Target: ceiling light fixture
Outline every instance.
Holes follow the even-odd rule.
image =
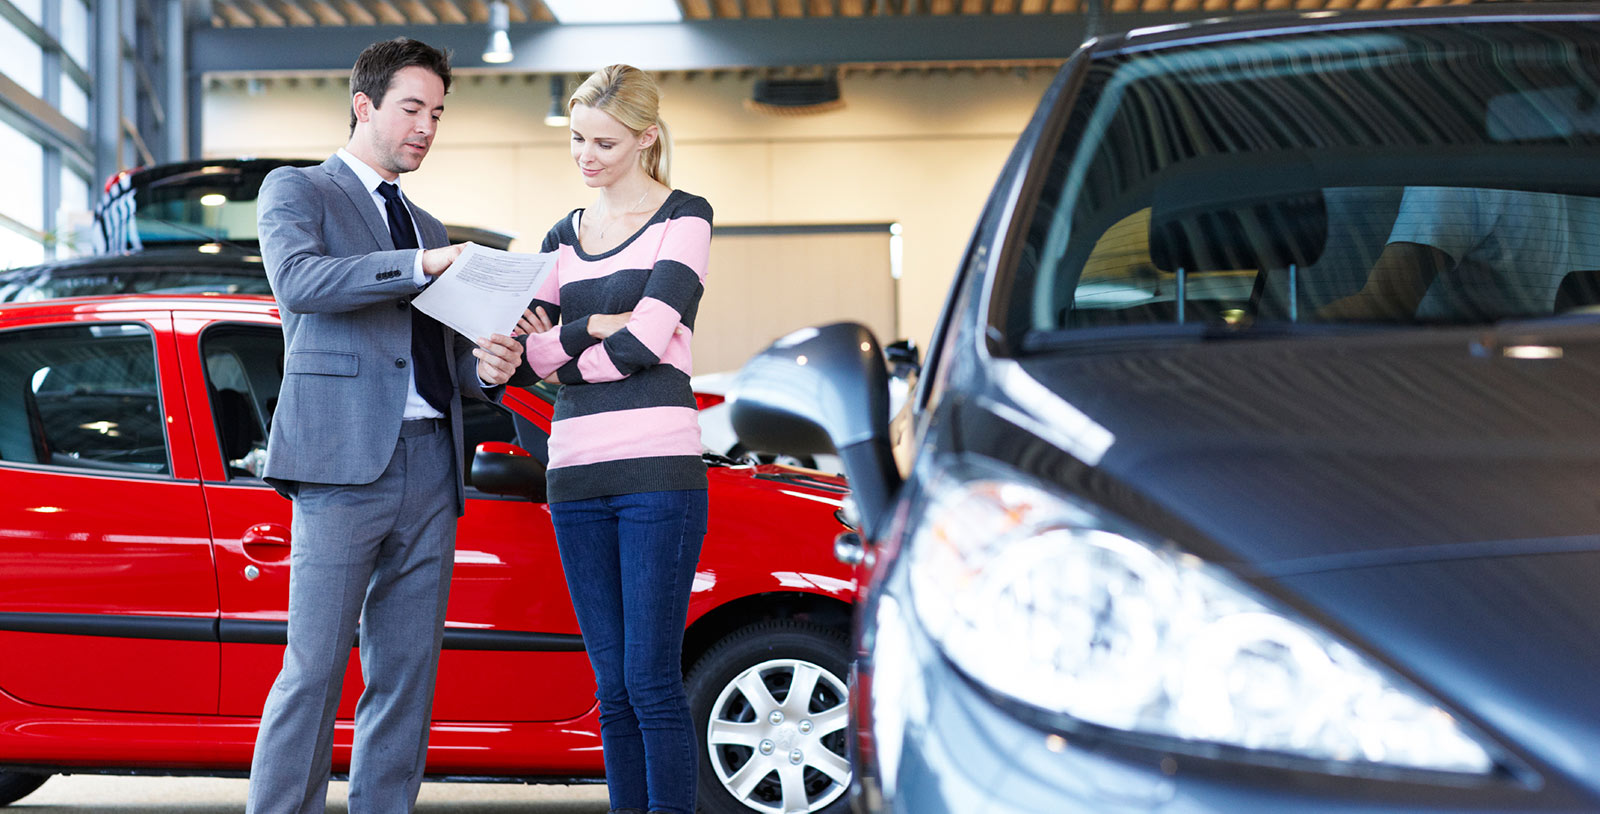
[[[546,125],[553,127],[566,127],[569,123],[565,94],[565,81],[561,75],[552,75],[550,79],[550,103],[549,108],[543,120]]]
[[[488,21],[490,30],[489,45],[482,55],[482,60],[487,63],[497,64],[508,63],[514,58],[508,34],[509,22],[509,6],[506,0],[493,0],[489,5]]]
[[[682,11],[676,0],[607,0],[603,3],[592,0],[544,0],[547,8],[559,22],[567,24],[648,23],[670,23],[683,21]]]
[[[834,111],[844,107],[839,83],[835,74],[817,78],[777,78],[759,79],[755,81],[751,98],[744,101],[745,108],[753,112],[777,115],[809,115]]]

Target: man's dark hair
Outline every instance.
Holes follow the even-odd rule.
[[[364,93],[371,99],[374,107],[380,107],[396,73],[403,68],[415,66],[429,69],[440,77],[447,94],[452,81],[449,54],[419,41],[404,37],[373,43],[358,56],[351,73],[350,86],[352,99],[356,93]],[[353,135],[357,120],[353,107],[350,113],[350,131]]]

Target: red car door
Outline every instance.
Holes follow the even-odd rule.
[[[285,633],[291,504],[258,478],[264,461],[265,439],[281,378],[283,342],[276,318],[264,309],[260,314],[216,313],[180,315],[176,318],[190,403],[197,416],[195,437],[216,554],[221,617],[221,713],[256,717],[281,664]],[[469,509],[459,525],[454,576],[434,709],[435,721],[464,722],[554,721],[576,718],[593,707],[593,683],[561,571],[546,507],[528,502],[483,494],[469,488]],[[523,432],[538,428],[503,407],[471,401],[465,407],[469,451],[480,441],[515,441],[520,420]],[[339,716],[350,718],[361,687],[359,663],[353,650]]]
[[[0,494],[6,495],[0,532],[0,691],[24,702],[43,706],[123,711],[214,714],[217,709],[218,645],[215,638],[217,599],[211,550],[169,316],[166,311],[81,307],[10,308],[0,339]]]

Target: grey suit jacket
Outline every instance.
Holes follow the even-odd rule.
[[[388,465],[398,439],[410,376],[412,323],[409,301],[418,291],[413,278],[414,249],[395,250],[386,223],[356,175],[337,155],[318,167],[281,167],[268,174],[259,193],[258,214],[262,258],[281,314],[286,349],[282,387],[270,430],[265,480],[289,495],[297,483],[362,484],[374,482]],[[450,418],[458,463],[462,452],[461,396],[497,400],[502,388],[481,388],[472,351],[474,345],[441,325],[441,339],[453,351],[455,373]],[[446,229],[436,218],[412,206],[419,241],[425,249],[447,245]],[[464,511],[464,489],[457,463],[457,513]]]

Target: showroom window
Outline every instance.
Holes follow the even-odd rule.
[[[128,473],[162,474],[169,471],[164,421],[160,403],[153,337],[147,325],[128,323],[17,330],[0,335],[0,461]]]
[[[81,0],[66,0],[62,5],[60,43],[67,54],[77,65],[87,68],[89,64],[89,53],[90,31],[88,6]]]
[[[89,116],[89,96],[70,75],[63,73],[60,82],[60,100],[59,107],[60,111],[67,119],[80,127],[87,128]]]
[[[43,244],[37,240],[8,229],[0,228],[0,268],[34,265],[45,261],[45,252]]]
[[[6,156],[6,183],[0,185],[0,214],[30,229],[42,231],[45,227],[42,195],[44,156],[44,146],[6,124],[0,121],[0,155]]]
[[[42,239],[45,223],[42,191],[43,187],[44,146],[4,122],[0,122],[0,154],[7,157],[7,182],[0,185],[0,267],[14,267],[42,262],[45,252]]]
[[[26,32],[0,16],[0,72],[34,96],[44,98],[43,50]]]
[[[89,180],[65,165],[60,172],[60,202],[56,217],[57,231],[61,235],[57,247],[57,256],[78,256],[92,253],[94,249],[92,238],[92,211],[93,187]]]
[[[54,257],[82,254],[76,232],[85,228],[91,199],[85,179],[94,173],[94,156],[90,135],[91,97],[92,13],[86,0],[0,0],[0,74],[8,81],[0,84],[0,152],[7,157],[6,184],[0,188],[0,269],[35,264]],[[40,112],[53,107],[61,116]]]

